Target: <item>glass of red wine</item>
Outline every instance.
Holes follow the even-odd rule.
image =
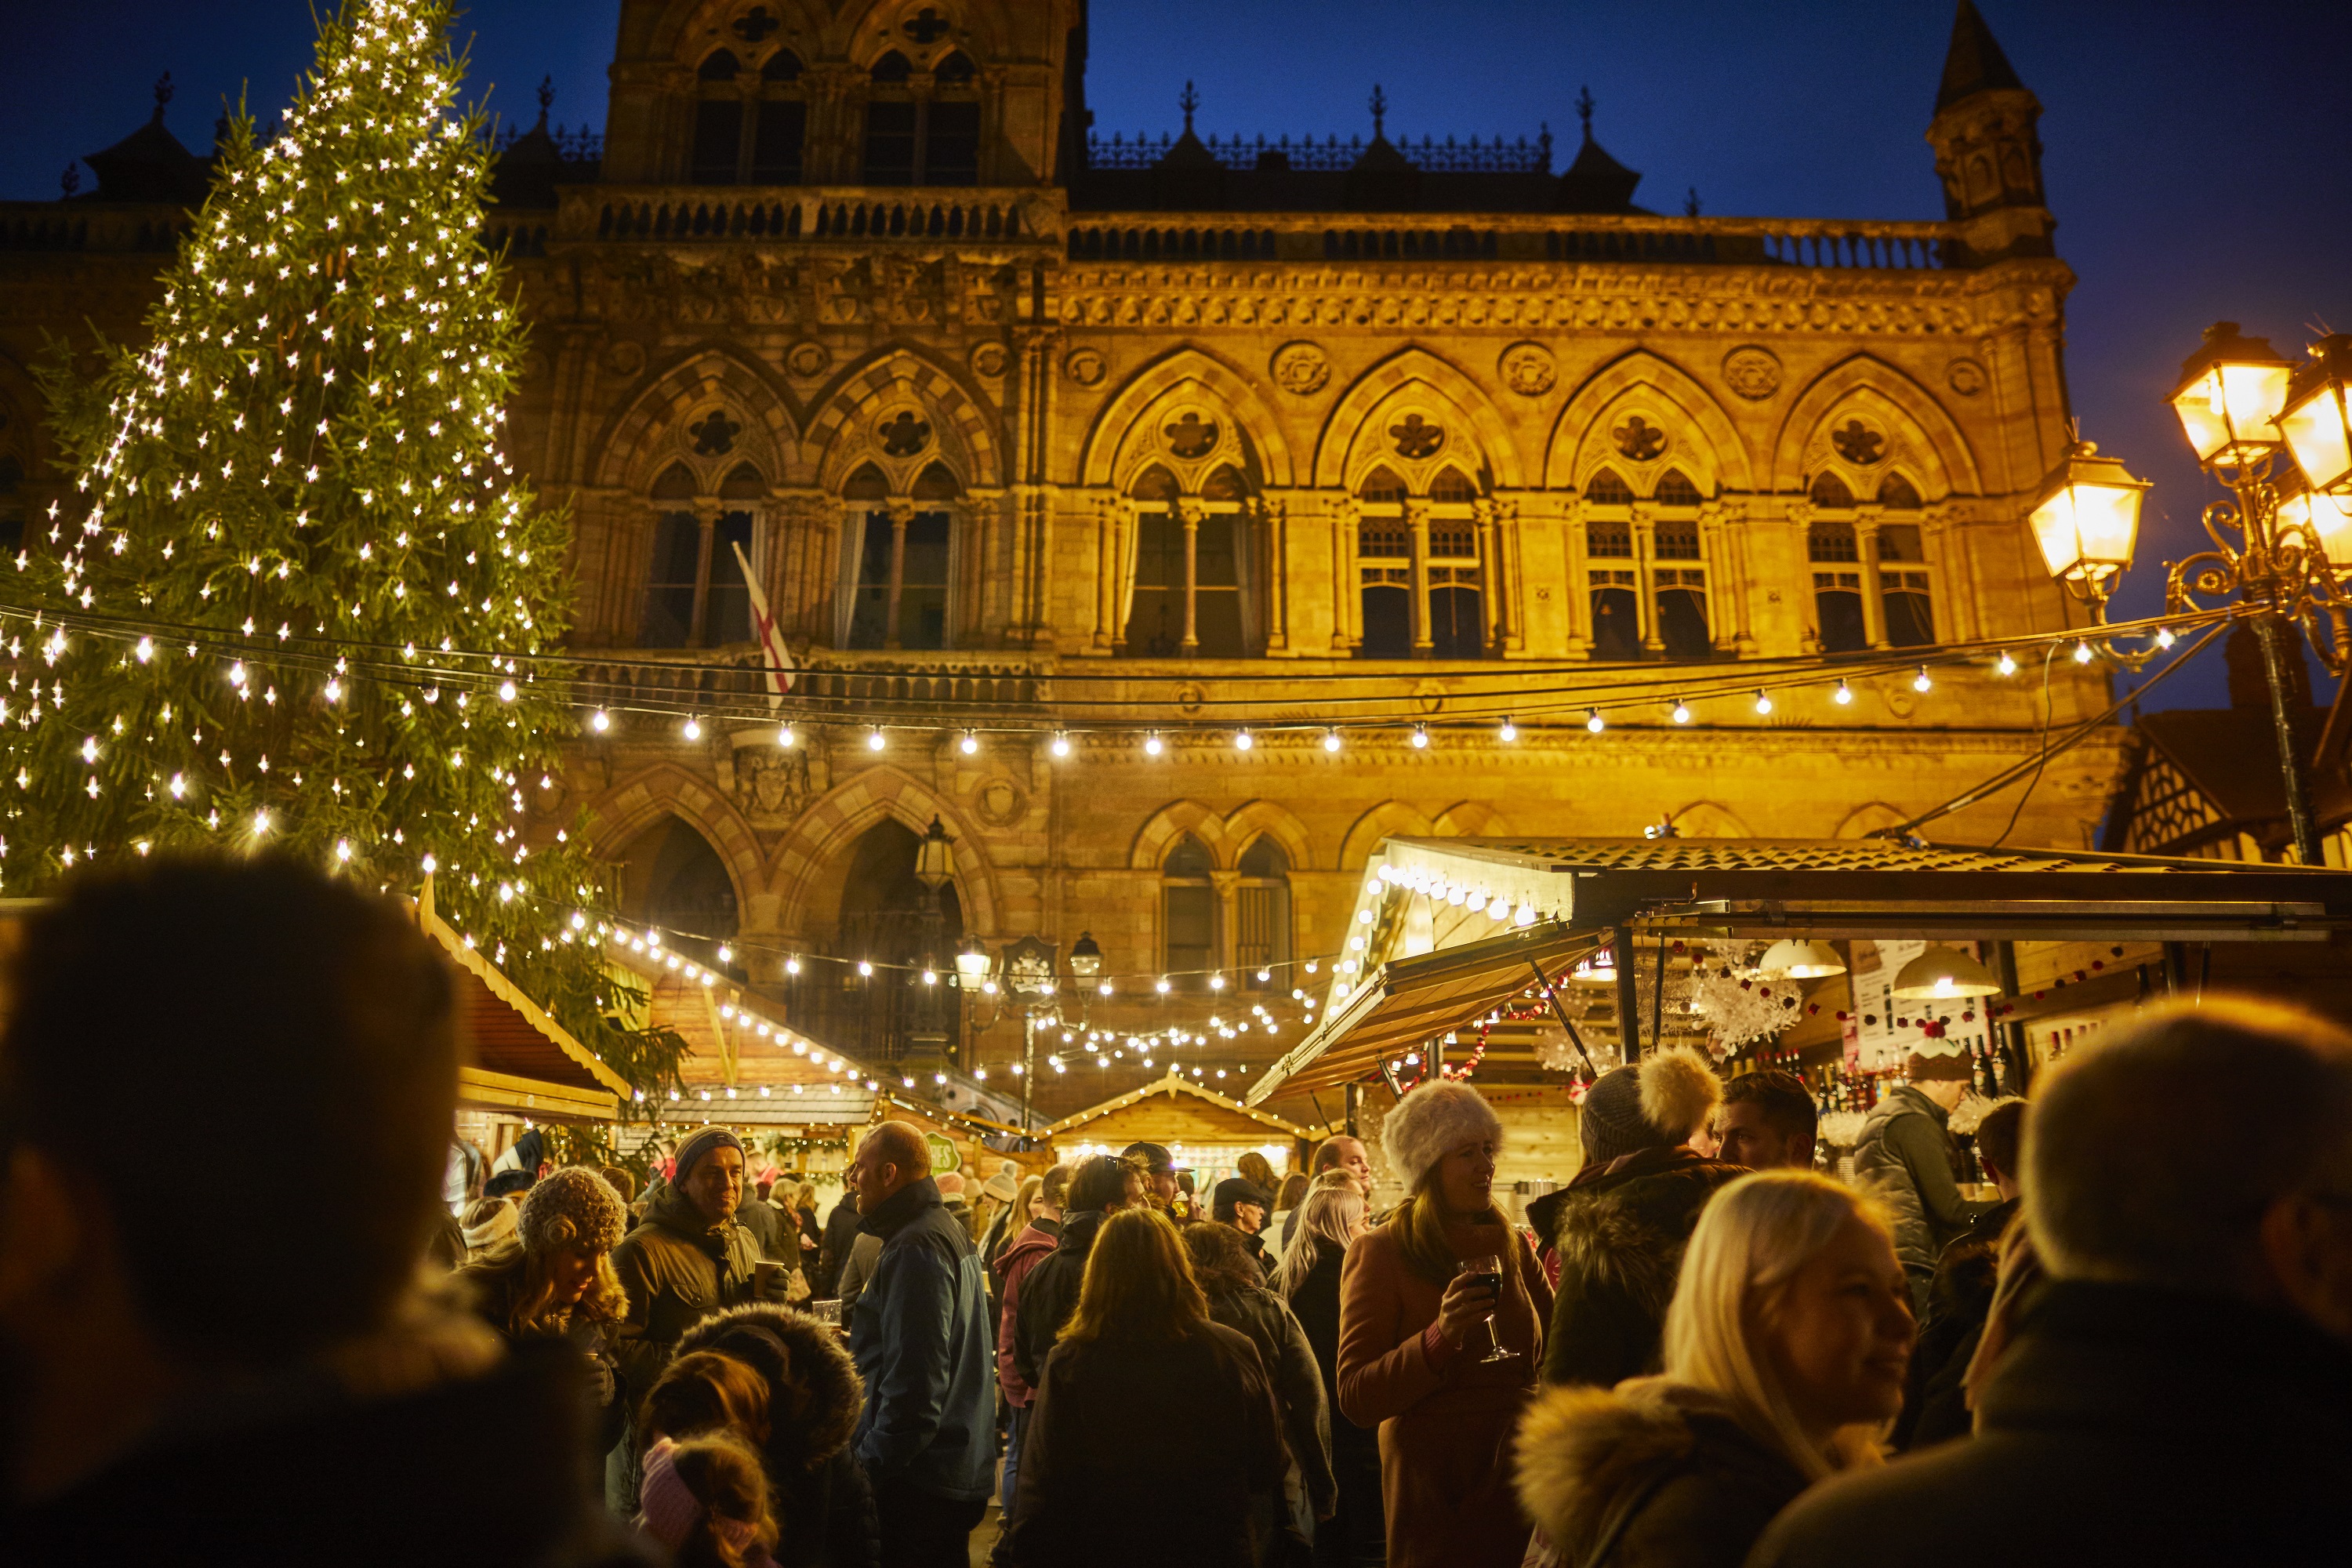
[[[1485,1255],[1463,1260],[1461,1272],[1492,1292],[1498,1306],[1502,1281],[1503,1259],[1497,1255]],[[1520,1352],[1502,1348],[1494,1328],[1494,1310],[1490,1309],[1486,1321],[1491,1346],[1490,1352],[1479,1359],[1481,1363],[1517,1359]]]

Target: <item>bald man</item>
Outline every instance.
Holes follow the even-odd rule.
[[[881,1247],[855,1313],[850,1347],[866,1392],[855,1447],[876,1493],[883,1568],[963,1568],[969,1562],[969,1534],[983,1516],[994,1469],[994,1358],[982,1267],[966,1231],[945,1208],[931,1173],[929,1144],[920,1128],[892,1120],[877,1125],[862,1142],[847,1173],[864,1233],[880,1238]]]

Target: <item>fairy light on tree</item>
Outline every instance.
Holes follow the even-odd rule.
[[[61,359],[44,374],[73,494],[48,516],[45,550],[20,559],[19,592],[56,609],[197,629],[163,646],[49,628],[10,643],[15,692],[0,738],[6,837],[0,886],[33,892],[74,863],[147,846],[247,848],[257,840],[376,885],[412,890],[433,873],[436,910],[454,928],[638,1088],[674,1082],[678,1037],[628,1030],[607,1016],[630,999],[567,921],[602,881],[578,843],[526,844],[522,779],[552,773],[574,722],[554,653],[569,617],[565,523],[518,481],[500,443],[522,343],[505,279],[479,241],[490,154],[479,119],[452,113],[461,68],[447,47],[448,0],[353,0],[320,26],[314,70],[267,144],[242,112],[228,121],[210,195],[164,275],[143,347],[105,346],[95,376]],[[322,646],[352,650],[325,665]]]

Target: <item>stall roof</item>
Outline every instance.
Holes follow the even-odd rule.
[[[1389,838],[1371,859],[1349,929],[1369,932],[1360,973],[1336,979],[1323,1022],[1251,1088],[1248,1101],[1360,1079],[1390,1051],[1455,1027],[1526,988],[1538,966],[1554,974],[1622,929],[1693,936],[1963,939],[2324,942],[2352,926],[2352,874],[2319,868],[1864,840],[1685,839],[1668,838]],[[1413,879],[1485,895],[1457,901],[1426,899],[1409,884]]]
[[[1313,1131],[1269,1112],[1231,1099],[1186,1079],[1172,1069],[1163,1078],[1068,1116],[1045,1128],[1038,1136],[1050,1140],[1114,1112],[1132,1108],[1153,1097],[1184,1095],[1205,1102],[1208,1106],[1292,1139],[1315,1137]]]
[[[475,1059],[460,1072],[460,1103],[483,1109],[512,1110],[546,1119],[614,1121],[629,1089],[626,1081],[567,1032],[441,919],[426,900],[415,909],[420,928],[449,956],[458,970],[459,1005]]]

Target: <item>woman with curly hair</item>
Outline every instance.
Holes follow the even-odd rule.
[[[621,1199],[597,1171],[572,1165],[553,1172],[532,1186],[520,1205],[516,1236],[461,1269],[456,1277],[471,1288],[476,1311],[513,1347],[533,1341],[567,1341],[583,1353],[600,1414],[593,1425],[595,1453],[607,1453],[619,1437],[625,1407],[607,1343],[614,1328],[626,1314],[627,1299],[609,1259],[629,1217]]]

